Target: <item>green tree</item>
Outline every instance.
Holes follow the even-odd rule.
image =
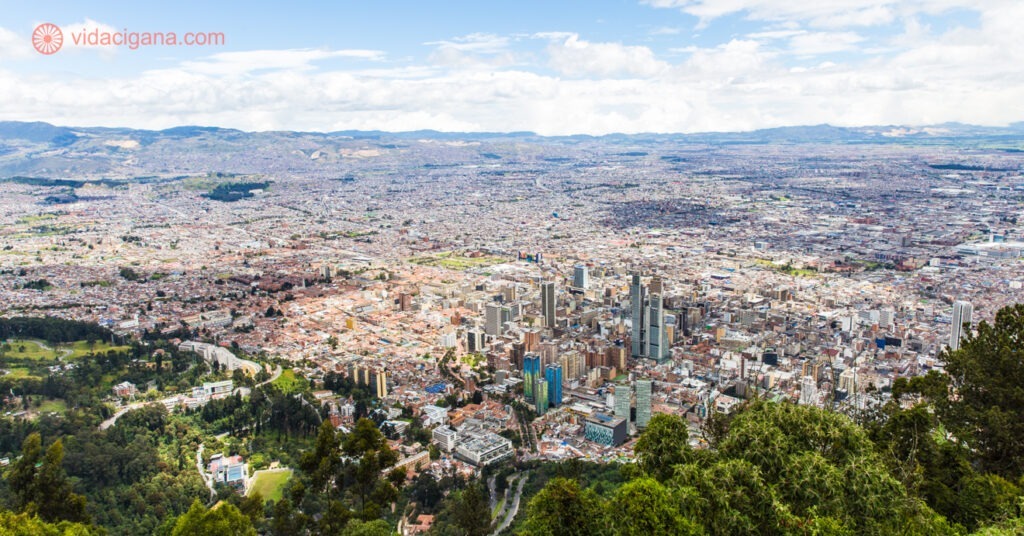
[[[45,521],[51,522],[64,520],[75,522],[88,522],[85,498],[73,492],[62,465],[64,455],[63,442],[59,439],[49,446],[41,458],[41,437],[39,433],[33,433],[28,435],[23,443],[22,454],[8,473],[8,483],[15,496],[17,507],[22,511],[37,515]]]
[[[622,536],[673,536],[696,535],[704,533],[699,525],[684,517],[677,508],[675,499],[669,491],[657,481],[651,478],[640,478],[623,485],[615,494],[610,503],[608,519],[609,525],[614,534]]]
[[[954,351],[945,350],[941,356],[956,396],[945,398],[940,405],[941,417],[956,437],[963,439],[976,451],[982,470],[1014,479],[1024,473],[1024,403],[1024,389],[1020,388],[1024,380],[1024,303],[998,310],[993,325],[983,321],[978,324],[977,335],[968,332],[962,341],[959,349]]]
[[[212,509],[208,509],[200,503],[198,499],[193,502],[188,511],[176,520],[170,536],[255,536],[256,532],[249,518],[233,505],[225,503],[221,503]]]
[[[390,536],[392,533],[391,528],[385,520],[363,521],[354,519],[348,522],[340,536]]]
[[[464,489],[450,493],[446,502],[446,506],[435,521],[435,533],[447,536],[484,536],[490,533],[491,527],[491,513],[486,492],[480,482],[473,482]]]
[[[320,426],[313,450],[302,453],[299,464],[300,468],[310,476],[311,486],[317,492],[323,491],[334,475],[339,465],[339,452],[340,442],[333,426],[329,420],[325,419]]]
[[[592,489],[581,489],[577,481],[565,478],[554,478],[529,502],[524,533],[533,536],[587,536],[605,533],[602,513],[601,502]]]
[[[0,510],[0,535],[7,536],[98,536],[103,533],[92,526],[64,521],[57,523],[48,523],[27,513],[16,514],[12,512]]]
[[[688,428],[686,423],[681,417],[665,414],[657,414],[652,417],[645,431],[637,441],[635,449],[638,466],[644,473],[653,477],[660,481],[664,481],[671,477],[673,469],[676,465],[692,462],[695,458],[694,452],[688,443]]]

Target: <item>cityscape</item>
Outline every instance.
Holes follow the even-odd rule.
[[[197,120],[184,112],[165,126],[139,120],[81,123],[93,116],[39,113],[32,119],[0,109],[0,440],[0,534],[443,534],[1019,534],[1024,522],[1024,241],[1024,123],[938,114],[888,123],[787,121],[746,127],[636,129],[633,117],[616,127],[561,130],[544,120],[534,133],[514,122],[459,130],[462,119],[425,126],[416,121],[327,128],[296,115],[296,126]],[[680,12],[698,30],[741,12],[747,21],[777,21],[755,6],[712,14],[709,2],[641,2],[649,12]],[[428,46],[470,54],[532,39],[563,40],[579,48],[580,36],[523,35],[490,49],[478,45],[485,35]],[[30,42],[42,56],[78,53],[52,24]],[[795,26],[825,23],[786,11]],[[336,56],[378,61],[369,50]],[[629,65],[640,66],[648,56],[631,49]]]

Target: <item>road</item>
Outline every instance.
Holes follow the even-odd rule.
[[[212,480],[212,475],[208,475],[203,467],[202,458],[202,454],[204,450],[204,444],[200,443],[196,456],[196,466],[199,474],[210,491],[210,497],[211,503],[216,497],[216,492],[215,492]]]
[[[126,406],[119,410],[110,418],[102,422],[99,426],[99,430],[105,430],[114,424],[118,418],[129,411],[143,407],[148,404],[152,404],[156,402],[136,402]]]
[[[259,386],[265,385],[274,381],[278,379],[281,375],[283,371],[282,367],[279,364],[271,377],[267,380],[256,385]]]
[[[519,480],[519,484],[517,488],[514,496],[511,502],[511,506],[506,506],[508,510],[502,522],[492,534],[492,536],[496,536],[509,527],[515,518],[518,512],[521,495],[529,473],[525,472]]]

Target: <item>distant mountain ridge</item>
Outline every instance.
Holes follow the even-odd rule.
[[[431,130],[400,132],[345,130],[330,132],[272,131],[248,132],[236,129],[204,126],[181,126],[160,130],[151,130],[111,127],[81,127],[57,126],[43,122],[0,122],[0,181],[4,177],[93,178],[163,177],[218,172],[272,176],[303,174],[325,177],[346,177],[371,159],[395,165],[430,168],[476,165],[490,167],[512,162],[533,161],[561,165],[603,153],[637,159],[689,146],[694,148],[775,145],[845,145],[850,146],[921,145],[1024,153],[1024,122],[1000,128],[949,123],[920,127],[893,126],[839,127],[828,125],[782,127],[745,132],[719,132],[687,134],[661,134],[657,133],[556,136],[543,136],[530,132],[443,132]]]
[[[980,126],[953,122],[923,126],[886,125],[882,126],[842,127],[825,124],[815,125],[775,127],[750,131],[730,131],[687,133],[652,133],[589,135],[542,136],[529,131],[501,132],[451,132],[424,130],[393,132],[377,130],[344,130],[327,132],[309,131],[246,131],[224,127],[184,125],[161,130],[136,129],[124,127],[80,127],[58,126],[43,122],[0,121],[0,140],[20,140],[41,143],[51,142],[63,145],[82,135],[99,136],[119,135],[137,138],[143,141],[161,138],[191,138],[203,136],[221,136],[235,139],[260,135],[340,137],[348,138],[371,139],[389,138],[402,140],[429,139],[443,140],[513,138],[572,139],[676,139],[695,142],[722,143],[814,143],[898,141],[902,139],[931,139],[1024,137],[1024,122],[1013,123],[1005,127]]]

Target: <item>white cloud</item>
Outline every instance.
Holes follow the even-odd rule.
[[[564,75],[572,77],[586,77],[590,76],[607,77],[650,77],[663,73],[670,67],[666,62],[657,59],[652,51],[648,47],[615,43],[596,43],[583,40],[575,33],[567,36],[558,36],[553,38],[547,48],[551,67]]]
[[[653,36],[674,35],[678,35],[683,31],[677,27],[672,27],[664,26],[651,29],[648,33]]]
[[[496,53],[505,51],[509,43],[509,37],[483,33],[474,33],[465,36],[457,37],[451,40],[433,41],[424,43],[424,44],[467,52],[486,53]]]
[[[810,2],[787,0],[640,0],[645,4],[658,8],[674,8],[699,18],[702,25],[720,17],[737,13],[745,13],[747,17],[754,20],[777,21],[804,21],[812,26],[824,28],[842,28],[888,24],[900,18],[922,13],[934,14],[957,8],[976,10],[988,5],[997,3],[1002,0],[817,0]]]
[[[375,50],[353,49],[332,50],[326,49],[285,49],[283,50],[258,50],[217,53],[201,59],[183,62],[180,66],[185,70],[199,73],[229,75],[238,75],[261,70],[289,69],[294,70],[310,70],[315,68],[314,62],[336,58],[372,61],[384,60],[385,53]]]
[[[811,33],[801,33],[789,38],[789,51],[799,56],[809,56],[846,51],[854,49],[856,45],[865,39],[855,32],[813,32]]]
[[[14,32],[0,26],[0,60],[6,60],[19,59],[29,57],[34,53],[29,36],[20,36]]]
[[[426,42],[425,45],[436,47],[428,59],[433,64],[449,68],[495,69],[514,65],[520,61],[520,56],[509,49],[510,37],[483,33],[475,33],[447,40]]]

